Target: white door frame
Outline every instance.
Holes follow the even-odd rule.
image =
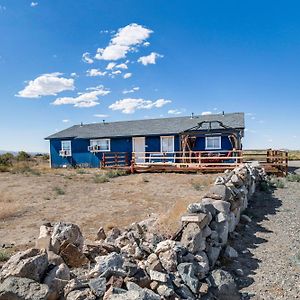
[[[136,151],[135,141],[138,140],[143,141],[144,148],[143,151],[137,151],[140,152],[145,152],[146,146],[145,141],[145,137],[132,137],[132,148],[133,152],[137,152]],[[143,163],[145,162],[145,158],[139,158],[139,156],[145,157],[145,153],[141,154],[135,154],[135,159],[136,163]]]

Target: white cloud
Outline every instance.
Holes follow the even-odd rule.
[[[74,90],[74,79],[71,78],[69,79],[61,77],[62,73],[56,72],[57,73],[44,74],[40,76],[33,80],[29,81],[28,85],[22,90],[18,92],[16,96],[20,97],[29,98],[38,98],[42,96],[52,95],[56,95],[60,92],[70,90]]]
[[[6,10],[6,6],[0,5],[0,12],[4,12]]]
[[[150,30],[138,24],[133,23],[119,29],[112,39],[110,40],[109,45],[105,48],[98,48],[95,58],[101,60],[117,60],[126,57],[127,53],[136,49],[132,46],[136,46],[142,44],[150,35],[153,31]]]
[[[94,114],[94,117],[101,118],[107,118],[110,116],[106,114]]]
[[[135,112],[137,110],[145,109],[160,108],[167,104],[172,102],[169,100],[161,99],[155,100],[157,101],[146,100],[139,98],[124,98],[126,99],[119,100],[109,106],[110,109],[115,110],[121,110],[123,114],[124,113],[127,114],[131,114]]]
[[[148,42],[144,42],[143,45],[144,46],[148,47],[150,44],[150,42],[146,41]]]
[[[125,79],[127,79],[131,77],[132,75],[132,73],[125,73],[123,77]]]
[[[106,89],[102,86],[97,86],[99,87],[94,87],[86,89],[89,92],[79,93],[78,92],[78,96],[74,97],[61,97],[56,99],[52,104],[55,105],[62,105],[71,104],[75,106],[73,107],[92,107],[98,105],[101,96],[104,96],[110,93],[110,91]]]
[[[168,114],[177,115],[181,114],[182,112],[177,109],[170,109],[172,110],[168,110]]]
[[[36,7],[38,4],[38,2],[31,2],[30,6],[32,7]]]
[[[161,58],[164,56],[157,53],[153,52],[147,56],[143,56],[138,59],[138,62],[144,65],[145,66],[149,64],[156,64],[156,62],[157,58]]]
[[[68,119],[63,119],[62,121],[63,123],[67,123],[71,121]]]
[[[205,111],[201,113],[202,116],[209,115],[213,114],[212,113],[211,111]]]
[[[87,76],[92,77],[100,76],[104,76],[108,73],[105,71],[103,72],[98,69],[90,69],[86,71],[87,75]]]
[[[117,71],[112,71],[113,76],[114,75],[117,75],[123,73],[119,70],[115,70]]]
[[[75,72],[74,72],[69,75],[72,77],[78,77],[77,73]]]
[[[91,64],[95,61],[90,57],[90,53],[89,52],[85,52],[84,54],[83,52],[82,59],[85,63]]]
[[[112,62],[108,63],[108,65],[106,66],[106,70],[112,70],[116,65],[116,63]]]
[[[139,90],[141,88],[139,87],[133,87],[132,89],[128,90],[123,90],[122,92],[123,94],[134,93],[134,92]]]
[[[128,69],[127,65],[124,63],[120,64],[119,64],[115,66],[115,68],[124,69]]]

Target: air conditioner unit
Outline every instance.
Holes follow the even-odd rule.
[[[71,156],[71,151],[69,150],[60,150],[59,153],[60,156],[65,157]]]
[[[100,151],[100,146],[96,145],[91,145],[93,146],[88,146],[88,151],[93,152]]]

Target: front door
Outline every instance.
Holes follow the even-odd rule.
[[[145,137],[134,137],[133,139],[132,137],[133,147],[133,152],[135,152],[135,162],[138,163],[144,163],[145,161]]]

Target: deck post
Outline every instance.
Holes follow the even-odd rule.
[[[106,167],[106,160],[105,153],[103,153],[102,156],[102,167]]]

